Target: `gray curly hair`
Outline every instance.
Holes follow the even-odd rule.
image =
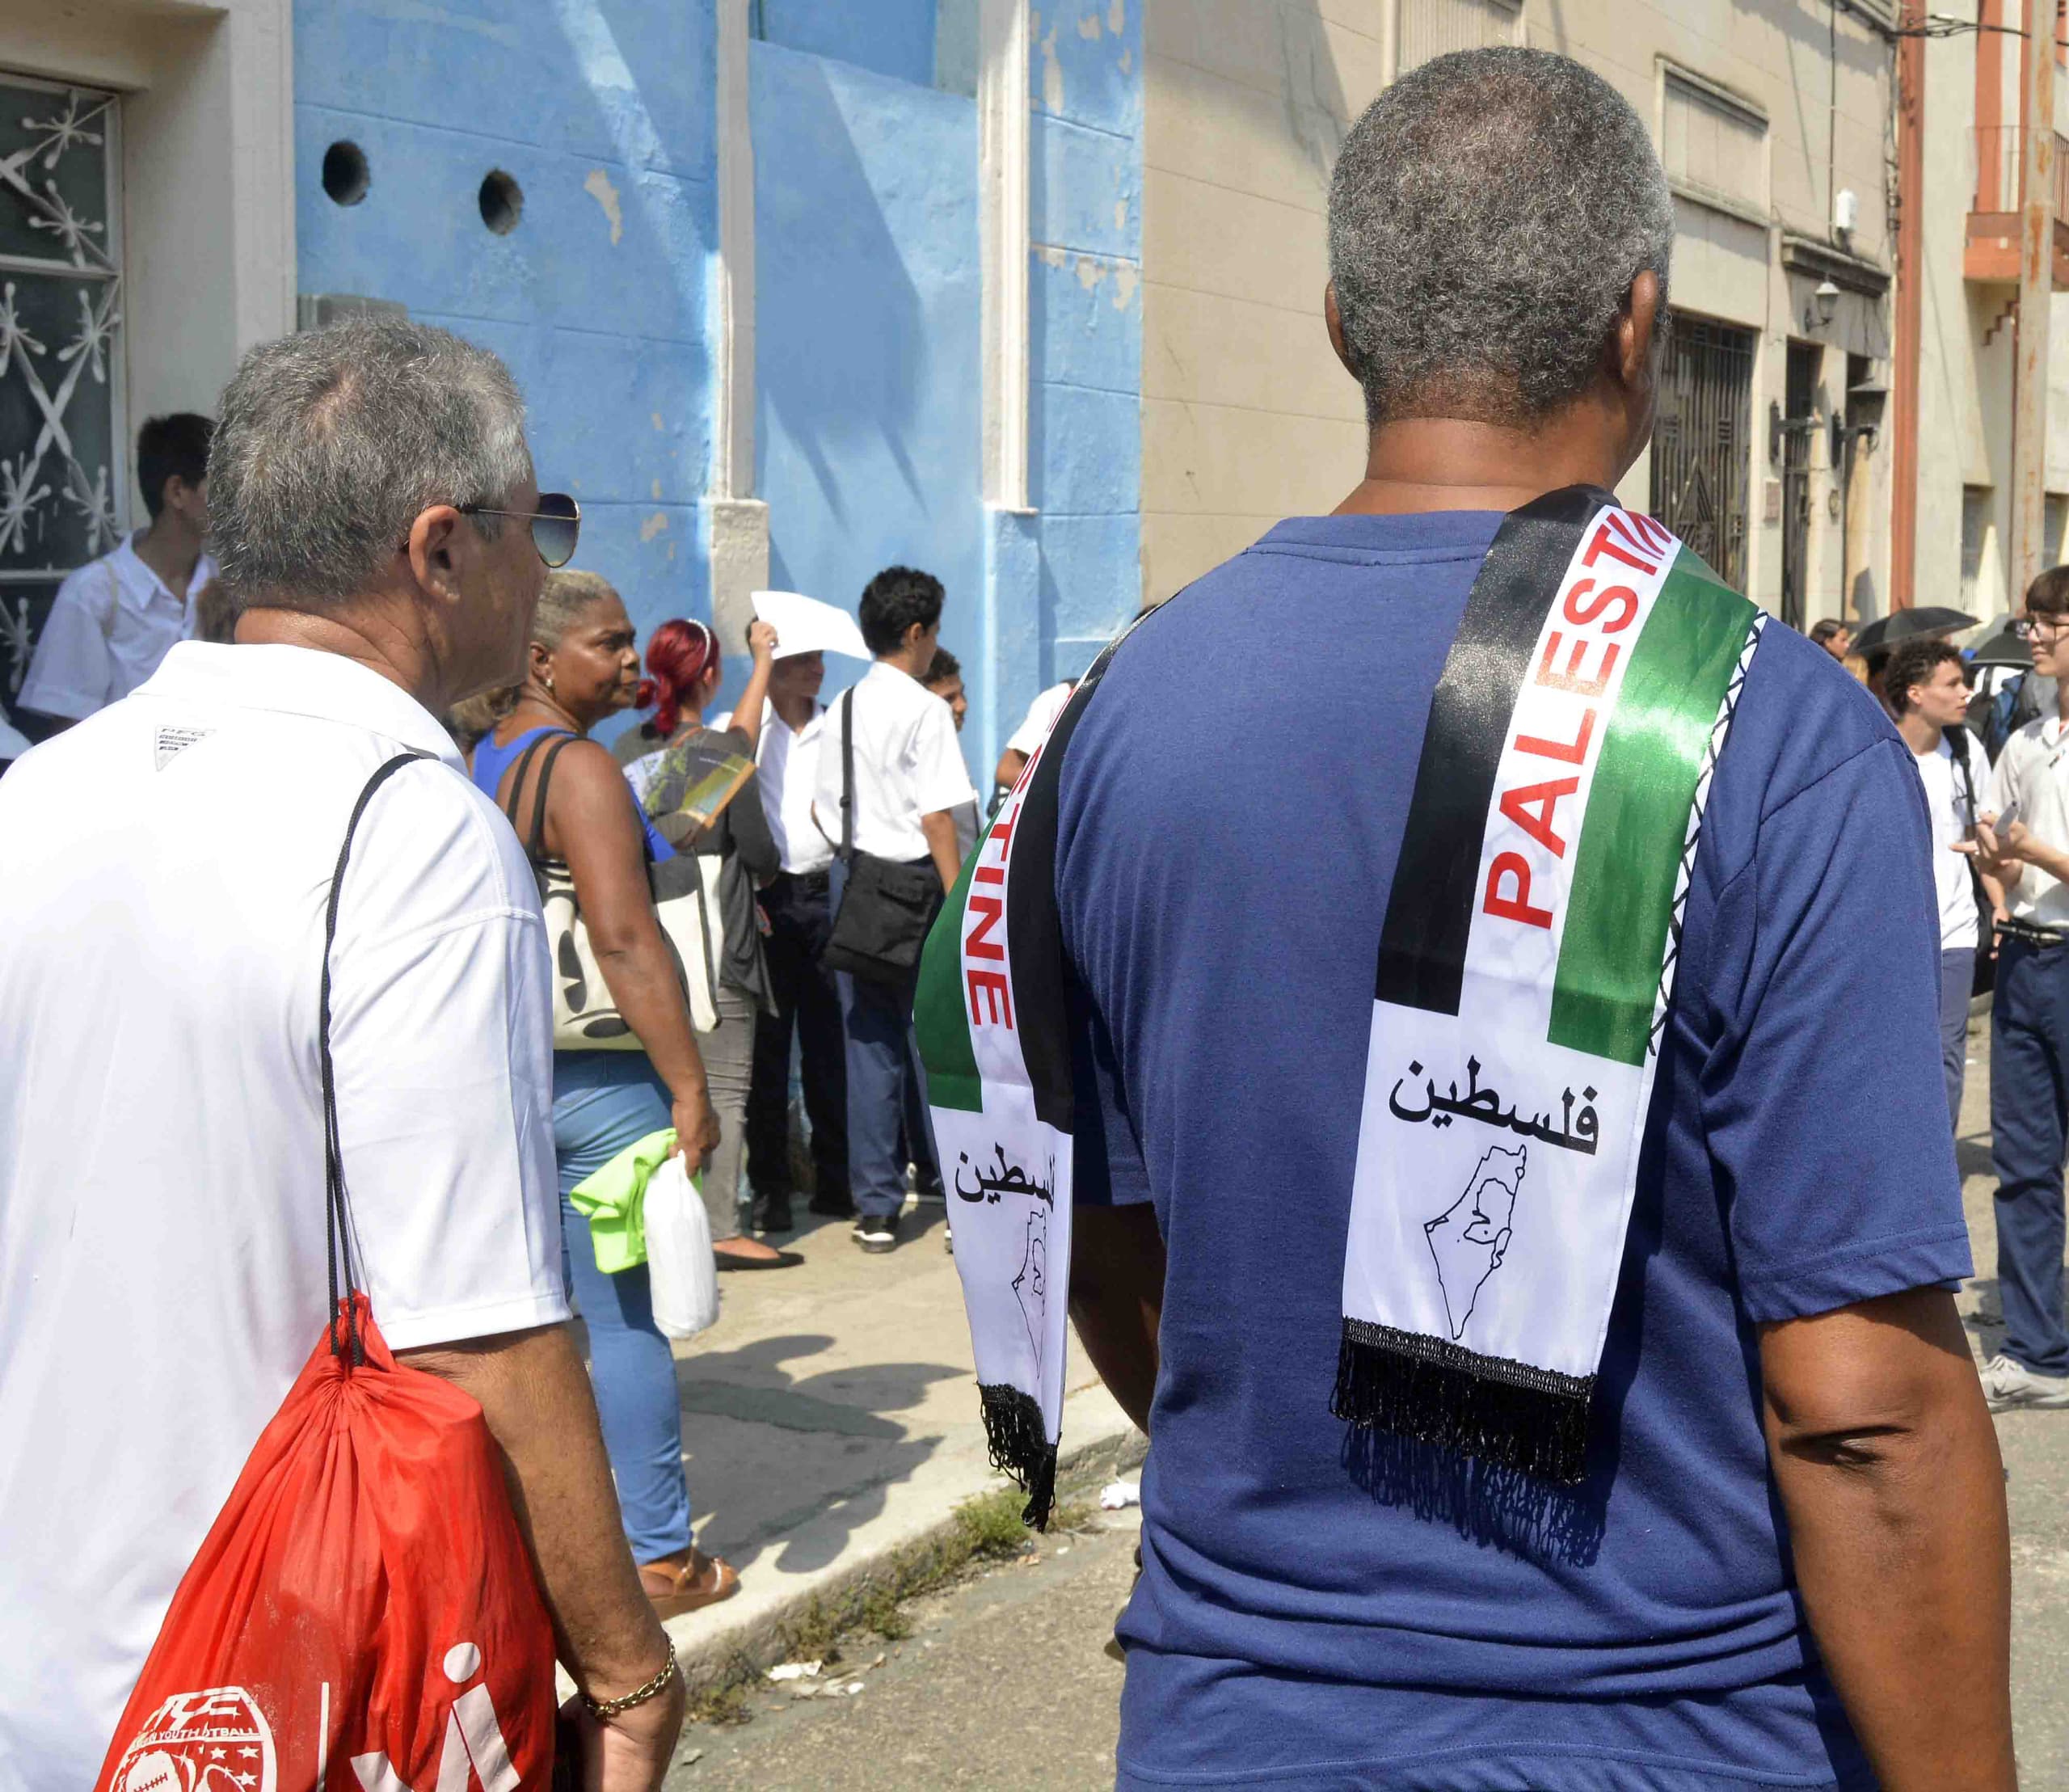
[[[1593,378],[1607,337],[1639,272],[1653,271],[1662,288],[1655,331],[1663,328],[1675,213],[1666,177],[1640,116],[1608,82],[1575,61],[1547,52],[1499,47],[1447,55],[1418,67],[1380,95],[1350,131],[1334,171],[1328,218],[1330,271],[1350,356],[1372,424],[1406,415],[1443,415],[1513,424],[1541,418],[1576,397]]]

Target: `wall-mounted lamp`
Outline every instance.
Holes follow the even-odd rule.
[[[1828,278],[1821,281],[1814,291],[1810,305],[1806,306],[1804,322],[1806,328],[1817,328],[1828,326],[1835,316],[1841,289]]]
[[[1772,462],[1780,462],[1784,458],[1785,439],[1790,436],[1807,436],[1818,427],[1819,420],[1814,413],[1798,417],[1785,416],[1779,403],[1771,401],[1769,425],[1769,457]]]
[[[1836,469],[1843,464],[1844,448],[1849,441],[1863,441],[1871,451],[1874,446],[1887,397],[1887,386],[1871,376],[1860,380],[1848,389],[1845,416],[1835,409],[1830,418],[1831,464]]]

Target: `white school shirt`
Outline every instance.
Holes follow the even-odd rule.
[[[2058,850],[2069,850],[2069,742],[2058,715],[2048,715],[2026,724],[2009,737],[1994,767],[1986,809],[1999,816],[2013,800],[2020,806],[2017,818],[2042,841]],[[2069,930],[2069,888],[2033,864],[2026,863],[2008,900],[2013,917],[2042,926]]]
[[[470,781],[440,723],[395,685],[342,657],[299,647],[179,643],[143,688],[17,761],[0,786],[0,1792],[90,1786],[174,1592],[265,1427],[324,1331],[328,1306],[318,1022],[325,906],[349,813],[372,772],[404,747],[436,756],[394,774],[365,811],[343,883],[333,968],[333,1049],[345,1175],[373,1314],[391,1347],[420,1347],[538,1326],[567,1318],[553,1144],[549,965],[533,879],[509,826]]]
[[[1007,750],[1018,752],[1031,758],[1047,736],[1075,689],[1075,681],[1067,681],[1042,691],[1034,700],[1021,724],[1007,741]]]
[[[1944,736],[1932,753],[1914,756],[1924,787],[1932,833],[1932,863],[1940,917],[1942,952],[1975,948],[1979,938],[1978,908],[1971,879],[1970,860],[1951,850],[1955,843],[1966,840],[1974,817],[1970,812],[1969,787]],[[1982,750],[1972,740],[1970,777],[1976,777]],[[1976,778],[1976,798],[1980,803],[1987,774]]]
[[[192,635],[195,596],[216,576],[216,565],[205,553],[198,559],[189,580],[187,600],[179,598],[135,552],[133,533],[108,554],[73,571],[60,586],[17,701],[23,708],[75,721],[128,694],[154,673],[173,644]]]
[[[950,707],[912,677],[883,661],[876,661],[854,688],[855,847],[878,857],[906,862],[926,858],[930,852],[919,819],[928,813],[950,811],[976,798],[960,749]],[[845,694],[828,708],[820,735],[815,806],[817,825],[836,846],[842,840],[842,718]]]
[[[784,872],[803,875],[827,869],[834,850],[811,818],[827,714],[824,706],[814,702],[812,715],[802,729],[793,731],[769,702],[765,702],[757,750],[757,783],[768,823]]]

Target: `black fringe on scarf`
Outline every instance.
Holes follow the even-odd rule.
[[[1425,1442],[1557,1484],[1574,1485],[1583,1478],[1594,1377],[1572,1377],[1506,1360],[1479,1356],[1449,1342],[1357,1319],[1344,1319],[1332,1413],[1352,1424]]]
[[[1058,1458],[1057,1446],[1048,1442],[1039,1402],[1010,1385],[980,1385],[982,1408],[992,1466],[1011,1476],[1030,1497],[1022,1514],[1023,1522],[1039,1530],[1045,1530],[1053,1507]]]

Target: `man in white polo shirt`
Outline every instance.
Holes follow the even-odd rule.
[[[875,661],[853,689],[853,846],[858,852],[906,865],[933,865],[945,893],[960,871],[954,811],[975,797],[949,708],[921,683],[936,650],[945,594],[939,581],[924,571],[895,565],[877,574],[862,593],[857,618]],[[845,1022],[849,1170],[858,1216],[854,1236],[863,1250],[879,1254],[895,1248],[905,1189],[900,1139],[908,1082],[918,1075],[910,1040],[913,991],[843,973],[839,977]],[[828,714],[820,744],[814,813],[818,828],[831,845],[843,840],[843,699]],[[839,914],[844,869],[836,862],[832,905]],[[915,1156],[932,1157],[929,1140],[912,1139]]]
[[[348,817],[374,771],[399,753],[422,755],[379,786],[355,835],[330,959],[337,1118],[361,1286],[397,1355],[473,1395],[506,1456],[568,1672],[598,1701],[635,1693],[673,1660],[626,1550],[583,1360],[568,1332],[551,1135],[549,969],[533,872],[495,807],[470,784],[438,715],[517,668],[543,573],[573,551],[575,512],[537,494],[516,389],[495,356],[423,325],[367,320],[255,348],[225,391],[210,466],[224,572],[244,605],[237,646],[181,642],[141,689],[23,757],[0,783],[0,1792],[89,1786],[179,1581],[325,1324],[329,1309],[318,1007],[326,913]],[[658,1691],[587,1730],[588,1787],[658,1788],[681,1721],[681,1682],[670,1674]]]
[[[59,588],[18,698],[29,733],[41,739],[127,694],[154,673],[172,644],[194,634],[195,600],[215,577],[215,564],[202,550],[208,526],[207,461],[213,425],[208,418],[189,412],[149,419],[137,437],[137,476],[150,521],[109,553],[71,573]]]

